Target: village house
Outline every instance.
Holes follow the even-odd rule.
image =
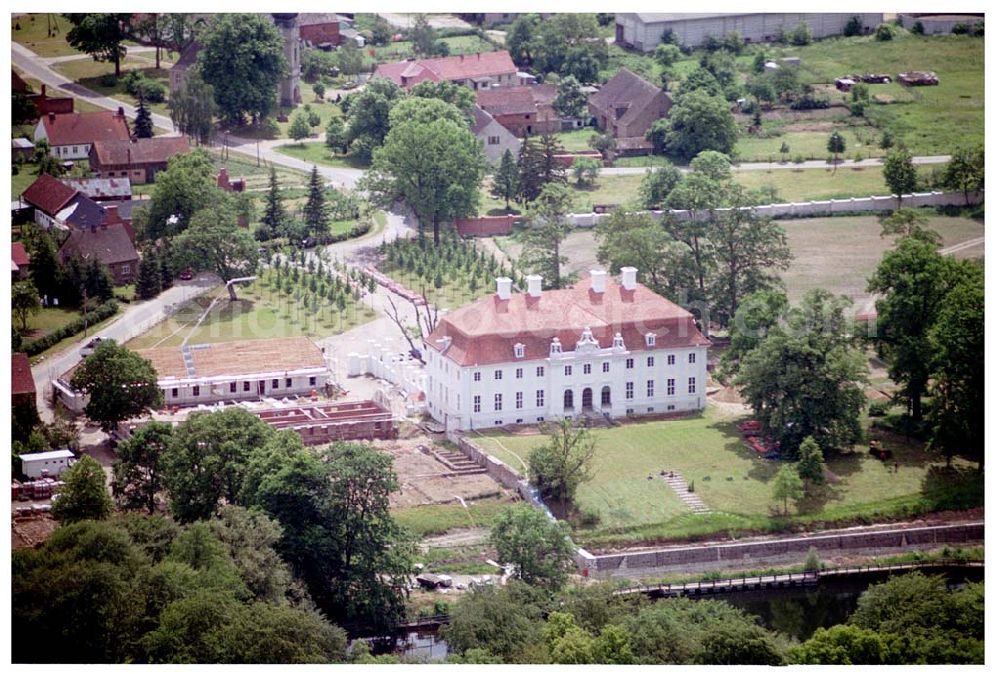
[[[655,120],[666,116],[673,102],[668,94],[626,68],[621,68],[611,79],[588,99],[588,108],[598,127],[608,132],[618,140],[618,150],[648,150],[653,146],[645,138],[646,132]]]
[[[166,169],[170,157],[189,152],[190,148],[187,138],[183,136],[157,136],[157,137],[128,140],[98,141],[94,143],[89,155],[91,169],[99,178],[129,178],[133,184],[143,184],[153,182],[157,173]]]
[[[95,141],[127,141],[130,137],[129,127],[122,107],[117,112],[105,111],[63,114],[50,113],[40,118],[35,128],[33,137],[36,144],[42,139],[48,142],[52,156],[62,160],[86,160]]]
[[[134,245],[131,228],[119,221],[112,224],[92,225],[87,229],[73,227],[57,253],[64,264],[74,257],[84,262],[95,259],[108,269],[115,285],[124,285],[133,281],[137,271],[139,256]],[[109,209],[116,208],[110,205]]]
[[[11,378],[11,393],[12,409],[17,409],[22,406],[37,410],[36,388],[31,369],[29,359],[26,353],[12,353]]]
[[[92,179],[57,179],[47,174],[42,174],[21,194],[20,199],[31,211],[27,217],[45,229],[88,229],[96,226],[124,223],[134,241],[130,224],[133,202],[130,197],[131,189],[126,178],[95,183]],[[86,189],[99,195],[96,199],[87,196]],[[111,198],[115,194],[128,195],[127,199]],[[85,190],[77,189],[78,185],[83,186]]]
[[[497,165],[505,151],[509,150],[515,158],[519,155],[521,141],[513,134],[490,115],[476,105],[473,109],[473,119],[472,132],[479,139],[483,146],[485,156],[491,165]]]
[[[401,61],[396,63],[380,64],[372,76],[390,79],[398,85],[408,90],[422,81],[448,81],[478,90],[487,89],[494,86],[509,87],[519,83],[517,70],[507,50],[483,53],[460,55],[438,58]]]
[[[562,117],[555,111],[554,104],[558,89],[553,85],[536,85],[499,87],[477,90],[476,95],[478,106],[490,114],[499,123],[517,137],[522,138],[528,135],[555,133],[563,129]]]
[[[21,242],[11,242],[11,261],[12,281],[28,280],[30,271],[30,257]]]
[[[59,178],[60,182],[97,202],[114,201],[127,201],[132,199],[132,187],[129,178]]]
[[[176,91],[182,88],[186,82],[188,71],[196,64],[201,45],[196,42],[191,42],[181,53],[178,59],[170,69],[169,74],[170,87],[172,91]]]
[[[350,28],[352,22],[347,18],[335,13],[302,13],[299,19],[299,37],[306,47],[339,47],[345,39],[342,29]]]
[[[158,386],[163,390],[165,405],[172,406],[209,404],[221,401],[256,400],[264,397],[279,398],[307,395],[325,388],[330,378],[330,368],[324,351],[307,337],[283,338],[237,341],[174,347],[159,347],[137,351],[140,355],[149,360],[158,374]]]
[[[700,333],[690,313],[636,282],[636,268],[624,267],[619,280],[610,279],[604,270],[591,270],[590,278],[565,289],[542,291],[542,277],[535,275],[527,276],[528,292],[513,294],[511,278],[497,278],[497,292],[445,315],[424,342],[427,359],[427,401],[430,414],[449,429],[472,429],[511,424],[528,424],[583,415],[614,417],[701,410],[704,406],[708,340]]]
[[[882,13],[772,13],[615,13],[615,44],[645,52],[651,52],[656,48],[665,32],[671,31],[681,46],[699,46],[709,37],[720,40],[730,33],[737,33],[747,42],[770,42],[803,23],[809,27],[812,37],[816,39],[843,35],[846,24],[855,16],[861,20],[863,34],[868,34],[884,21]]]

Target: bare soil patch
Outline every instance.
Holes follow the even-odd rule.
[[[432,457],[422,453],[417,448],[420,444],[430,445],[433,441],[425,436],[376,443],[377,447],[393,455],[394,466],[400,485],[400,491],[391,497],[390,504],[393,509],[433,504],[458,503],[459,499],[473,500],[502,492],[503,488],[486,474],[456,475],[446,466]]]
[[[12,550],[32,548],[42,544],[58,527],[58,523],[49,514],[37,517],[21,519],[12,521],[11,536],[12,534],[11,544]]]

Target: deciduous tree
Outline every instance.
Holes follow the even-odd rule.
[[[539,509],[527,504],[520,504],[506,510],[498,516],[491,530],[490,542],[496,548],[499,562],[514,565],[514,577],[529,584],[555,590],[562,586],[572,566],[573,547],[568,537],[568,526],[563,522],[550,520],[546,514]]]
[[[258,262],[257,244],[247,230],[238,226],[234,207],[229,199],[224,199],[212,209],[207,208],[193,214],[188,229],[174,239],[176,255],[183,265],[197,271],[208,271],[216,274],[225,283],[231,301],[237,301],[236,286],[229,281],[253,274]]]
[[[664,227],[647,213],[635,213],[622,209],[616,209],[609,217],[601,219],[595,229],[598,244],[597,257],[600,263],[609,269],[619,269],[625,266],[635,267],[643,284],[658,294],[682,304],[687,300],[681,295],[696,282],[689,250],[684,245],[676,241]]]
[[[284,54],[284,43],[280,33],[266,15],[245,13],[215,14],[200,37],[201,47],[198,56],[198,69],[204,81],[213,87],[216,102],[223,117],[231,124],[243,124],[247,115],[254,121],[263,119],[275,106],[277,86],[289,69]]]
[[[827,143],[827,151],[834,155],[833,163],[835,174],[840,155],[846,151],[846,142],[842,135],[838,131],[834,131],[829,137]]]
[[[99,520],[107,518],[112,512],[113,505],[107,490],[105,473],[100,464],[88,455],[82,455],[70,468],[63,472],[61,478],[64,483],[58,500],[53,504],[52,511],[53,517],[63,523],[69,523],[90,519]]]
[[[963,147],[955,150],[945,168],[942,184],[950,189],[963,191],[968,205],[970,192],[983,190],[985,183],[985,157],[984,146],[980,145],[976,147]]]
[[[564,419],[554,423],[549,430],[548,442],[532,450],[529,456],[529,473],[531,481],[539,490],[543,497],[551,499],[564,508],[573,504],[576,491],[580,484],[592,478],[592,463],[596,452],[595,440],[587,428],[576,425],[573,421]]]
[[[680,182],[682,178],[681,172],[675,166],[670,165],[648,170],[643,178],[639,188],[639,198],[643,207],[650,210],[656,210],[663,209],[667,201],[667,197]]]
[[[529,208],[530,225],[519,234],[523,247],[518,263],[525,271],[542,275],[545,282],[549,287],[557,289],[563,287],[566,280],[562,272],[562,266],[567,260],[561,249],[562,243],[572,230],[572,226],[565,216],[569,213],[572,202],[572,194],[566,186],[556,183],[545,184],[536,200]]]
[[[825,465],[822,450],[817,442],[811,436],[807,436],[799,446],[797,469],[798,474],[804,481],[807,480],[814,484],[819,485],[824,484],[825,480]]]
[[[309,124],[305,116],[301,113],[297,113],[293,117],[290,125],[288,129],[288,134],[289,138],[297,142],[301,141],[310,136],[311,130]]]
[[[35,286],[30,282],[24,281],[15,283],[11,286],[11,308],[13,317],[20,323],[20,329],[25,332],[28,328],[28,321],[31,316],[41,312],[41,301]]]
[[[157,384],[157,374],[149,361],[123,346],[119,346],[112,340],[103,340],[91,355],[84,359],[72,376],[71,385],[89,396],[85,411],[88,418],[99,423],[104,431],[108,431],[116,427],[119,422],[145,413],[151,408],[159,407],[163,402],[162,393]]]
[[[172,427],[168,424],[154,421],[140,427],[125,441],[119,444],[116,450],[118,458],[113,467],[112,491],[116,500],[121,507],[128,509],[144,509],[150,514],[155,513],[157,505],[156,496],[164,490],[163,459],[172,436]]]
[[[215,131],[215,117],[218,112],[215,96],[214,88],[203,80],[196,69],[190,69],[187,74],[182,85],[172,92],[167,104],[172,122],[183,133],[193,138],[201,145],[210,143]]]
[[[115,78],[121,75],[120,64],[127,51],[124,43],[128,38],[128,26],[132,15],[127,13],[123,14],[98,13],[96,14],[63,14],[73,26],[66,34],[66,41],[75,48],[92,56],[95,60],[115,63]]]
[[[783,503],[784,515],[788,515],[788,499],[796,500],[800,498],[804,495],[804,488],[802,480],[792,465],[785,464],[779,469],[772,482],[772,497],[776,502]]]
[[[199,148],[189,153],[171,157],[166,171],[158,173],[153,188],[145,229],[141,233],[143,239],[156,240],[162,237],[175,235],[185,230],[196,211],[216,206],[223,195],[215,183],[215,169],[211,158],[205,150]]]
[[[570,75],[560,79],[555,100],[553,106],[563,117],[581,117],[585,115],[587,104],[587,95],[580,90],[580,83],[574,76]]]
[[[913,193],[917,185],[917,174],[911,153],[904,147],[897,147],[889,152],[884,160],[883,173],[887,186],[896,196],[900,204],[903,195]]]

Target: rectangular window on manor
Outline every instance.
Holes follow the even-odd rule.
[[[647,380],[647,391],[646,393],[647,397],[653,397],[654,393],[654,380]]]
[[[497,392],[494,396],[494,411],[502,411],[502,394]]]
[[[243,384],[243,390],[244,392],[248,392],[251,390],[251,386],[249,381],[244,381]]]
[[[633,369],[634,365],[634,360],[633,358],[629,358],[627,359],[626,360],[626,369]]]
[[[647,356],[647,367],[653,367],[655,362],[655,358],[653,356],[649,356],[648,358]]]
[[[536,407],[543,407],[544,405],[545,394],[544,390],[536,390]]]
[[[474,404],[474,412],[478,414],[481,410],[481,398],[479,395],[475,395],[473,400]]]
[[[695,363],[696,361],[696,352],[691,352],[688,357],[688,362],[691,363]]]
[[[237,389],[237,385],[236,382],[231,382],[229,386],[230,393],[235,393]]]
[[[571,376],[572,374],[572,366],[568,365],[564,367],[564,375],[567,376]]]
[[[626,382],[626,399],[634,399],[634,382]]]
[[[696,381],[695,377],[690,377],[688,380],[688,394],[692,394],[696,393]]]
[[[523,392],[518,391],[520,392],[516,392],[515,405],[516,403],[516,409],[523,409]]]
[[[667,364],[670,365],[674,365],[675,363],[675,355],[671,354],[667,356]]]
[[[536,377],[543,377],[544,375],[545,370],[543,366],[539,366],[537,367],[536,368]]]
[[[494,375],[494,379],[497,380],[502,380],[503,373],[502,370],[497,369],[499,370],[495,370]]]
[[[675,379],[667,379],[667,396],[675,396]]]

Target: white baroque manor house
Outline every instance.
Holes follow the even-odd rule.
[[[528,292],[511,294],[511,279],[497,278],[497,292],[443,317],[425,341],[427,359],[427,403],[430,414],[449,429],[465,430],[605,413],[614,417],[703,409],[709,340],[700,333],[691,314],[636,282],[636,268],[623,267],[619,281],[609,278],[604,270],[591,270],[590,278],[566,289],[543,291],[541,276],[527,276]]]

